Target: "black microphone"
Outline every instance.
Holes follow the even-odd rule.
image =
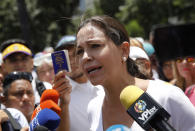
[[[21,125],[15,120],[11,114],[7,109],[3,109],[6,114],[8,115],[9,119],[8,121],[4,122],[1,124],[2,128],[3,131],[5,130],[6,131],[20,131],[21,127]]]
[[[11,121],[7,121],[2,123],[1,122],[2,131],[15,131],[12,126],[10,122]],[[18,129],[18,131],[19,131],[19,130]]]
[[[39,125],[40,126],[35,127],[34,131],[49,131],[49,129],[47,127]]]
[[[127,109],[127,113],[140,125],[143,129],[148,130],[152,128],[156,129],[158,131],[177,131],[167,122],[170,117],[170,114],[160,105],[150,96],[145,92],[139,88],[135,86],[126,86],[128,87],[124,88],[120,94],[120,100],[123,106]]]

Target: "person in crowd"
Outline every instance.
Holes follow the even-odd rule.
[[[129,57],[133,59],[138,67],[139,71],[146,76],[147,79],[153,79],[152,77],[151,64],[149,58],[145,52],[145,51],[138,47],[132,46],[130,48],[130,55]]]
[[[185,93],[189,98],[193,105],[195,106],[195,83],[194,83],[185,89]],[[192,62],[192,61],[188,64],[190,64],[190,68],[193,76],[193,79],[195,79],[195,61]]]
[[[158,68],[158,64],[156,63],[157,61],[156,59],[154,47],[151,45],[153,44],[151,44],[143,39],[144,38],[138,37],[134,37],[133,39],[133,36],[130,40],[130,45],[133,46],[139,47],[144,50],[147,55],[149,58],[149,60],[144,60],[148,62],[144,62],[145,64],[145,66],[142,62],[142,64],[139,62],[142,66],[143,67],[144,65],[146,69],[147,68],[147,70],[147,72],[144,71],[145,74],[146,72],[147,76],[146,74],[147,78],[152,79],[158,79],[159,77]],[[148,68],[147,67],[150,67],[151,69]]]
[[[144,48],[142,42],[140,42],[137,38],[133,37],[130,37],[130,44],[131,46],[135,46],[140,48],[144,50]]]
[[[6,76],[3,82],[3,97],[2,102],[5,106],[7,108],[15,108],[22,112],[25,116],[30,124],[31,116],[34,110],[35,98],[33,90],[31,83],[32,79],[32,77],[31,73],[23,72],[12,72],[7,75]]]
[[[40,96],[43,90],[51,88],[51,86],[50,84],[46,82],[42,82],[36,81],[36,77],[33,75],[35,74],[33,71],[33,55],[32,51],[30,47],[30,44],[23,40],[19,39],[9,39],[1,44],[0,49],[0,50],[2,54],[2,60],[3,58],[2,67],[4,74],[5,72],[4,76],[9,73],[13,72],[14,71],[28,72],[32,73],[33,77],[33,79],[32,84],[35,96],[35,103],[39,103],[40,101]]]
[[[137,40],[138,39],[133,38],[131,39],[130,40],[130,52],[129,57],[135,61],[136,65],[137,65],[140,72],[146,76],[146,78],[150,79],[154,79],[151,77],[153,76],[152,72],[151,63],[149,58],[144,49],[141,45],[143,44]]]
[[[83,21],[79,27],[77,33],[76,57],[84,73],[93,85],[101,85],[104,87],[105,95],[103,96],[98,96],[91,100],[88,106],[89,119],[91,131],[101,131],[105,130],[111,126],[117,124],[122,124],[132,128],[132,130],[137,130],[142,131],[143,129],[127,114],[126,110],[122,105],[119,98],[121,92],[126,86],[130,85],[134,85],[146,92],[158,102],[164,109],[168,111],[171,116],[168,122],[178,131],[190,131],[195,130],[195,108],[189,100],[184,94],[182,90],[163,81],[159,80],[144,80],[139,78],[141,76],[133,60],[129,58],[129,39],[128,34],[123,25],[113,18],[108,16],[94,16]],[[67,81],[62,78],[66,73],[62,71],[58,73],[55,77],[54,86],[60,93],[62,95],[61,100],[65,104],[60,107],[66,107],[67,103],[69,103],[70,99],[69,95],[71,88]],[[63,90],[68,90],[68,93]]]
[[[158,61],[159,65],[158,63],[158,70],[157,70],[159,75],[159,79],[169,82],[170,84],[177,85],[179,88],[180,86],[175,83],[178,83],[178,79],[179,81],[181,77],[179,79],[178,75],[178,71],[176,71],[176,64],[174,60],[167,60],[165,61]]]
[[[34,66],[36,67],[37,79],[44,82],[44,81],[50,83],[52,85],[54,78],[55,74],[54,73],[53,65],[51,57],[51,53],[45,53],[47,54],[42,54],[41,56],[34,58]]]
[[[194,57],[187,57],[185,58],[181,57],[172,60],[162,61],[164,62],[159,62],[159,70],[158,70],[160,78],[161,79],[179,87],[180,88],[185,92],[186,88],[194,84],[195,84],[194,78],[195,80],[194,73],[194,69],[192,65],[193,65],[194,61]]]
[[[160,78],[166,81],[167,81],[172,84],[177,86],[182,89],[189,98],[192,103],[193,104],[195,105],[194,97],[195,95],[194,89],[195,87],[195,80],[194,82],[195,76],[195,58],[193,57],[181,57],[174,60],[170,60],[162,62],[160,62],[160,66],[162,67],[162,73],[158,73],[160,74]]]
[[[149,57],[151,64],[152,72],[154,80],[155,79],[159,79],[158,66],[159,68],[158,62],[159,62],[157,58],[156,57],[155,49],[154,49],[153,45],[146,41],[145,41],[141,44],[143,44],[143,47]]]
[[[88,120],[87,110],[87,106],[89,102],[92,98],[96,96],[97,92],[99,92],[101,87],[93,86],[84,74],[83,72],[76,62],[75,55],[75,48],[76,36],[72,35],[65,35],[67,36],[63,36],[59,42],[57,44],[55,48],[55,51],[64,50],[68,50],[71,68],[72,71],[67,73],[66,75],[68,80],[69,80],[70,85],[72,86],[71,99],[69,106],[69,115],[70,127],[70,131],[78,131],[79,130],[84,131],[88,131],[90,130],[90,126]],[[64,121],[61,121],[61,126],[60,125],[59,131],[63,130],[63,128],[60,127],[62,126],[63,126],[68,123]],[[65,130],[68,131],[69,131],[69,130]]]
[[[178,80],[178,82],[179,84],[176,83],[176,85],[178,85],[184,92],[186,89],[186,88],[194,84],[195,84],[195,76],[194,72],[195,74],[194,68],[193,66],[195,62],[195,58],[192,56],[189,56],[185,57],[181,57],[176,59],[176,65],[175,72],[178,72],[174,77],[178,78],[176,77],[182,78]]]
[[[172,80],[173,78],[173,73],[172,64],[172,60],[168,60],[166,61],[160,62],[159,64],[161,68],[162,72],[162,75],[159,74],[160,78],[161,79],[168,82]]]

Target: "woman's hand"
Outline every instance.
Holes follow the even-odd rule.
[[[53,84],[53,89],[55,89],[59,92],[60,96],[60,104],[69,104],[70,102],[70,94],[72,90],[72,86],[69,84],[69,80],[65,77],[66,75],[66,71],[61,71],[59,72],[55,75],[55,76]]]

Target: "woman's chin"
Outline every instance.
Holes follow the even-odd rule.
[[[89,79],[92,84],[96,86],[97,85],[103,85],[103,81],[99,79],[93,79],[91,78]]]

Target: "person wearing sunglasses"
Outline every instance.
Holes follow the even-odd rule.
[[[183,90],[185,91],[186,88],[194,84],[195,84],[195,70],[194,72],[195,68],[195,57],[191,56],[186,56],[188,57],[181,57],[176,59],[176,69],[178,70],[178,74],[183,78]]]
[[[184,79],[184,81],[186,85],[185,92],[186,96],[188,96],[188,97],[194,106],[195,106],[195,57],[186,57],[184,58],[179,58],[176,60],[178,69],[179,72]]]

